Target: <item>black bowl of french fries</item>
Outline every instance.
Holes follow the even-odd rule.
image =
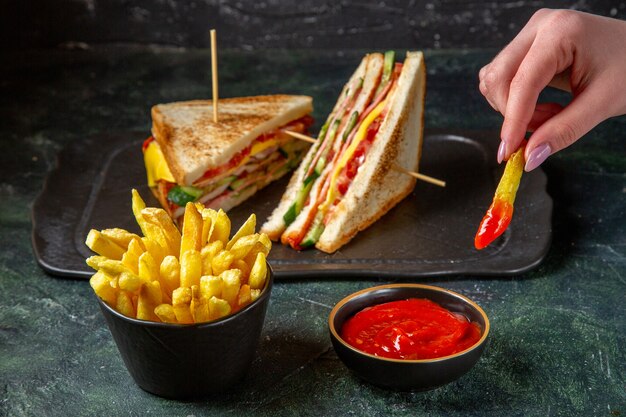
[[[273,272],[265,259],[272,245],[266,235],[255,233],[256,219],[253,214],[231,238],[231,221],[224,212],[208,209],[199,204],[187,203],[181,231],[163,209],[148,208],[133,189],[133,211],[144,237],[119,229],[91,230],[85,244],[98,254],[87,259],[87,264],[97,271],[89,281],[97,296],[100,308],[129,373],[141,388],[153,394],[172,399],[191,399],[207,397],[229,389],[244,378],[253,360],[260,337],[273,283]]]

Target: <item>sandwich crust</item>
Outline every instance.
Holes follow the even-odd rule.
[[[178,184],[189,185],[202,176],[206,170],[226,163],[237,153],[241,151],[260,135],[289,123],[312,112],[312,98],[308,96],[280,95],[261,96],[220,99],[218,108],[219,114],[218,124],[213,122],[213,104],[211,100],[198,100],[159,104],[152,107],[152,134],[160,146],[172,174]]]

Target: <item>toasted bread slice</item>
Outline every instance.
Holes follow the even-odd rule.
[[[289,123],[312,112],[312,98],[307,96],[281,95],[261,96],[220,99],[218,108],[219,114],[218,124],[213,122],[213,106],[211,100],[198,100],[155,105],[152,109],[152,133],[159,144],[172,174],[179,185],[191,185],[209,169],[226,163],[238,152],[242,150],[260,135]]]
[[[347,192],[334,211],[316,245],[318,249],[329,253],[334,252],[347,243],[360,231],[365,229],[386,213],[412,191],[416,180],[412,177],[391,169],[394,163],[414,172],[418,170],[423,138],[423,127],[426,71],[422,52],[408,52],[394,94],[392,104],[371,148]]]
[[[312,159],[314,158],[320,145],[319,142],[312,146],[302,162],[292,176],[290,181],[278,205],[261,228],[261,232],[265,233],[273,240],[279,240],[286,228],[283,218],[288,209],[294,202],[305,178],[307,168]],[[364,57],[357,68],[343,88],[338,100],[328,118],[330,121],[341,106],[343,99],[347,92],[349,86],[355,85],[358,79],[363,79],[363,88],[354,109],[361,111],[375,90],[376,83],[382,72],[382,66],[383,58],[381,54],[369,54]],[[306,214],[306,210],[311,210],[305,207],[305,213],[298,216],[295,222],[290,225],[290,230],[296,230],[303,221]],[[313,196],[321,184],[311,191]],[[332,168],[328,165],[326,169]]]

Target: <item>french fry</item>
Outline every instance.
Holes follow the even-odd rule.
[[[138,276],[132,273],[128,272],[124,272],[119,275],[117,285],[121,291],[122,290],[132,292],[137,292],[142,286],[146,281]]]
[[[116,276],[124,272],[132,272],[128,267],[118,260],[107,259],[98,263],[98,269],[103,271],[112,276]]]
[[[203,247],[201,251],[202,260],[203,264],[202,271],[202,275],[212,275],[212,261],[216,254],[223,250],[223,244],[219,239]]]
[[[208,241],[211,242],[218,240],[222,241],[223,244],[226,245],[230,234],[231,224],[230,220],[225,212],[221,208],[215,216],[214,223],[211,235]]]
[[[193,317],[190,310],[190,305],[192,297],[192,290],[188,287],[180,287],[175,289],[172,296],[172,304],[175,315],[178,323],[187,323],[185,324],[193,323]]]
[[[128,292],[124,291],[119,291],[115,306],[116,310],[127,317],[136,318],[136,312],[134,304],[133,306],[132,296]]]
[[[251,270],[248,282],[252,289],[263,289],[265,282],[267,273],[266,257],[262,252],[258,253],[254,264]]]
[[[156,307],[162,303],[162,295],[159,281],[151,281],[153,282],[146,283],[142,286],[138,296],[137,307],[137,319],[158,321],[158,317],[154,311]]]
[[[146,222],[156,227],[162,231],[166,244],[162,247],[167,247],[170,255],[175,255],[179,254],[181,241],[181,234],[174,224],[170,216],[163,209],[155,208],[145,208],[141,211],[141,215]]]
[[[231,239],[226,246],[226,250],[230,250],[236,242],[240,239],[245,236],[251,235],[255,233],[256,223],[256,216],[253,212]]]
[[[266,233],[261,233],[259,237],[259,242],[264,245],[266,249],[264,252],[266,256],[271,250],[272,246],[272,242]]]
[[[240,290],[241,282],[240,278],[241,274],[241,271],[236,269],[229,269],[220,274],[220,278],[222,279],[223,283],[222,293],[221,298],[225,300],[233,307],[237,306],[237,302],[238,296]]]
[[[190,310],[193,317],[195,323],[198,323],[210,321],[210,315],[208,303],[208,299],[201,296],[200,292],[199,287],[194,285],[192,288],[192,299],[190,305]]]
[[[159,279],[159,267],[152,256],[149,252],[145,252],[139,257],[138,268],[138,275],[144,282],[148,283]]]
[[[202,276],[200,279],[200,296],[209,299],[214,296],[219,298],[222,294],[223,286],[223,282],[221,277],[215,276]]]
[[[203,222],[202,215],[198,212],[194,203],[188,202],[185,208],[183,227],[183,231],[180,246],[180,259],[182,259],[184,253],[190,250],[199,251],[202,249],[202,244]]]
[[[138,237],[136,238],[132,238],[128,245],[127,250],[124,254],[122,258],[121,262],[131,270],[134,274],[138,274],[138,270],[139,258],[144,252],[145,248],[140,238]]]
[[[170,299],[174,290],[180,286],[180,265],[178,259],[174,256],[168,255],[170,256],[165,257],[160,265],[160,274],[162,285],[162,289]]]
[[[124,253],[125,249],[114,242],[100,232],[94,229],[91,229],[85,241],[86,245],[93,251],[102,256],[115,260],[121,260]]]
[[[143,236],[142,241],[147,251],[151,254],[156,263],[160,265],[163,259],[168,255],[167,248],[162,246],[157,242],[152,239]]]
[[[202,258],[200,252],[193,250],[189,250],[182,255],[180,263],[180,287],[191,287],[194,285],[199,285],[202,272]]]
[[[203,220],[202,239],[202,244],[203,246],[210,242],[210,238],[214,229],[216,217],[217,217],[217,213],[215,210],[208,208],[204,208],[200,209],[197,204],[196,208],[197,207],[201,214]]]
[[[173,306],[169,304],[161,304],[156,307],[154,311],[157,316],[162,322],[167,323],[178,323],[174,310]]]
[[[90,285],[93,289],[97,296],[99,297],[108,304],[112,306],[115,306],[117,298],[117,290],[110,286],[111,276],[102,271],[97,271],[90,279]]]
[[[251,302],[256,301],[260,296],[262,291],[259,289],[251,289]]]
[[[101,230],[101,234],[107,237],[107,238],[121,247],[127,250],[131,241],[135,239],[139,240],[141,238],[137,235],[120,228],[112,228],[108,229]],[[144,250],[146,248],[141,248]]]
[[[97,271],[99,270],[99,266],[100,264],[108,259],[107,257],[98,255],[94,255],[86,259],[86,264],[93,269]]]
[[[231,263],[234,261],[234,257],[232,253],[228,251],[221,251],[212,259],[211,263],[212,271],[213,275],[218,275],[230,268]]]
[[[240,277],[242,285],[248,283],[248,281],[251,269],[245,261],[241,259],[237,259],[239,260],[235,260],[231,267],[233,267],[240,270],[241,272],[241,277]]]
[[[232,311],[230,304],[226,300],[215,297],[211,297],[209,300],[209,310],[211,319],[214,320],[227,316]]]
[[[240,237],[232,246],[229,250],[232,252],[235,259],[243,259],[252,249],[259,240],[259,234],[254,233],[256,234],[252,234]]]
[[[150,227],[146,223],[146,222],[141,215],[141,211],[146,207],[144,200],[141,197],[136,189],[132,189],[132,211],[134,215],[135,219],[141,230],[144,236],[148,236]]]
[[[263,234],[262,234],[258,241],[243,259],[250,266],[252,266],[256,260],[258,253],[262,253],[267,256],[269,252],[268,248],[265,244],[261,242]]]
[[[247,305],[251,302],[251,289],[249,285],[245,284],[241,285],[237,300],[237,309],[241,309]]]

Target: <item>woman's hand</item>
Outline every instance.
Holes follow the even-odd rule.
[[[501,51],[491,63],[481,69],[479,75],[481,92],[493,108],[503,114],[504,120],[501,132],[501,143],[498,152],[498,162],[505,160],[519,147],[527,131],[533,132],[526,147],[525,156],[526,161],[525,170],[529,171],[536,168],[550,155],[572,144],[598,124],[610,117],[626,114],[626,22],[576,11],[543,9],[536,12],[515,39]],[[548,85],[570,91],[574,97],[565,108],[556,103],[537,103],[540,92]]]

